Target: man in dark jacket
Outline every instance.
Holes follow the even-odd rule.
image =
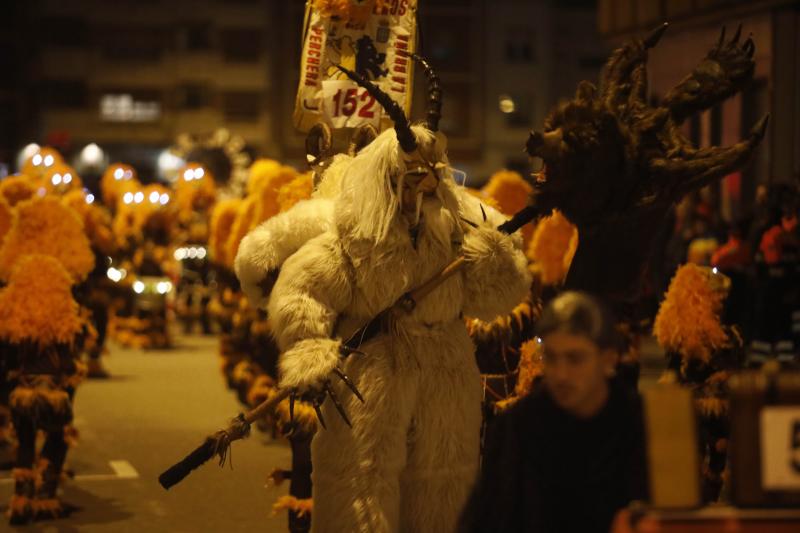
[[[496,418],[488,433],[481,476],[462,517],[461,530],[465,532],[608,532],[615,513],[633,500],[645,498],[646,486],[642,413],[639,396],[613,377],[618,356],[612,320],[602,306],[586,294],[567,292],[553,300],[545,310],[537,329],[543,346],[543,378],[530,395]]]

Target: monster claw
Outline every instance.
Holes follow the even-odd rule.
[[[479,203],[479,204],[483,219],[484,222],[486,222],[487,218],[487,216],[483,206],[482,203]]]
[[[344,420],[348,427],[352,428],[352,425],[343,407],[338,400],[338,399],[333,390],[327,381],[324,386],[325,390],[328,394],[335,407]]]
[[[355,385],[349,377],[343,372],[337,368],[334,368],[333,372],[338,376],[353,393],[363,404],[365,401],[363,397]]]
[[[294,410],[296,398],[297,392],[296,394],[296,389],[292,389],[292,392],[290,393],[289,400],[289,408],[290,424],[294,424]]]
[[[751,36],[749,36],[745,42],[742,47],[746,54],[748,58],[752,57],[755,51],[755,45],[753,41]]]
[[[724,42],[724,40],[726,32],[726,28],[723,24],[718,42],[716,48],[719,50]]]
[[[731,44],[737,44],[740,37],[741,36],[742,24],[740,23],[737,28],[737,30],[734,36],[731,41]]]
[[[651,32],[643,41],[645,49],[650,49],[654,47],[659,41],[667,29],[669,25],[666,21],[663,24]]]
[[[751,131],[753,136],[759,139],[763,138],[766,132],[766,131],[770,116],[769,113],[765,114],[753,128]]]
[[[323,416],[321,412],[319,399],[315,397],[312,401],[312,404],[315,411],[318,419],[323,429],[327,429]]]

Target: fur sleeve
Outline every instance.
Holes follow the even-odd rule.
[[[470,229],[464,237],[462,252],[467,260],[463,273],[465,289],[465,303],[463,311],[467,316],[489,321],[510,312],[526,298],[530,287],[530,274],[527,267],[527,260],[522,250],[522,237],[520,232],[507,236],[494,229],[508,219],[502,214],[460,188],[458,194],[461,214],[463,218],[479,225],[478,229]]]
[[[270,272],[278,271],[285,260],[311,239],[331,229],[333,217],[333,209],[331,200],[318,198],[300,202],[288,211],[279,214],[269,219],[248,233],[240,244],[235,260],[234,268],[243,290],[252,305],[262,308],[266,305],[267,296],[259,285]]]
[[[351,267],[334,234],[329,232],[312,239],[284,263],[269,300],[268,311],[274,337],[283,352],[301,340],[312,338],[329,338],[332,334],[337,317],[350,303],[352,296],[352,278]]]
[[[465,295],[463,312],[468,316],[491,321],[496,317],[511,312],[517,304],[521,303],[527,294],[531,281],[526,258],[511,236],[505,235],[487,224],[470,231],[465,235],[462,250],[466,263],[463,271]]]

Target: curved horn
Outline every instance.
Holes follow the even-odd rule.
[[[442,91],[440,85],[440,79],[428,62],[416,54],[412,54],[412,58],[421,65],[428,80],[428,99],[426,109],[426,123],[428,128],[433,132],[438,131],[438,125],[441,117],[442,97]]]
[[[398,140],[402,149],[408,153],[413,152],[417,146],[417,142],[410,127],[409,121],[400,107],[393,99],[374,84],[360,75],[338,64],[334,65],[360,86],[365,88],[382,106],[393,120]]]
[[[325,157],[326,157],[332,146],[332,135],[329,125],[322,123],[316,123],[309,131],[306,138],[305,145],[307,160],[309,166],[313,167],[319,163]]]
[[[353,131],[348,149],[348,154],[354,156],[362,149],[371,143],[377,136],[377,130],[370,124],[362,124]]]

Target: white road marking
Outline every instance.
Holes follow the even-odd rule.
[[[140,476],[134,467],[127,460],[115,460],[108,463],[115,474],[94,474],[76,475],[73,481],[102,481],[122,479],[138,479]],[[13,478],[9,476],[0,478],[0,484],[10,484],[14,482]]]
[[[139,475],[135,468],[126,460],[117,460],[113,461],[110,461],[109,464],[116,474],[120,479],[135,479],[139,478]]]

